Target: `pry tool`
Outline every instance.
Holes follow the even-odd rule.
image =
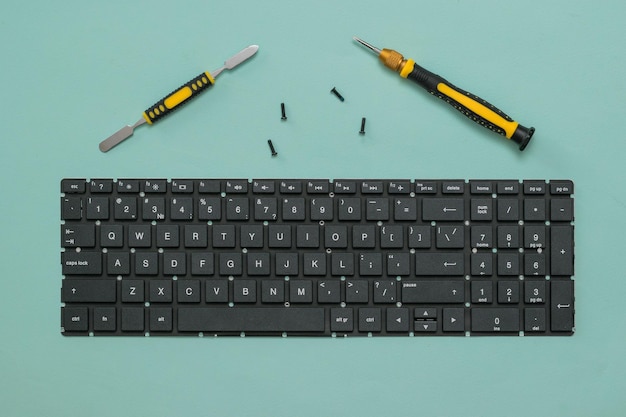
[[[250,45],[239,52],[224,62],[224,65],[216,70],[211,72],[206,71],[186,83],[179,88],[144,111],[142,117],[133,125],[124,127],[99,144],[99,148],[102,152],[106,152],[126,139],[133,135],[134,129],[146,123],[151,125],[169,114],[213,85],[217,76],[226,69],[232,69],[254,55],[258,49],[258,45]]]
[[[425,89],[433,95],[443,100],[478,124],[519,144],[520,151],[524,150],[528,144],[535,130],[533,127],[527,128],[514,121],[503,112],[491,104],[477,96],[458,88],[443,78],[419,66],[411,59],[405,59],[398,51],[387,49],[380,49],[354,36],[353,39],[377,55],[382,63],[387,67],[399,73],[401,77],[410,79]]]

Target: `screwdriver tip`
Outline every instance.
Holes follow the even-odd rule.
[[[377,48],[370,44],[355,36],[353,36],[353,40],[354,40],[362,45],[367,48],[374,53],[378,55],[380,55],[381,51],[379,48]]]

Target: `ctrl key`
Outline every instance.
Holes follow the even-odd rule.
[[[62,332],[85,332],[89,329],[88,314],[88,307],[62,307]]]

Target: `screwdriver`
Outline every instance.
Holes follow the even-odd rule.
[[[533,127],[527,128],[514,121],[502,111],[486,101],[453,85],[443,78],[419,66],[411,59],[405,59],[398,51],[387,49],[380,49],[354,36],[353,39],[377,55],[382,63],[387,67],[399,73],[401,77],[410,79],[425,89],[433,95],[445,101],[470,119],[482,126],[519,144],[519,150],[523,151],[528,144],[535,130]]]
[[[215,78],[225,69],[232,69],[254,55],[258,49],[258,45],[250,45],[239,52],[224,62],[223,66],[212,72],[204,72],[186,83],[170,94],[156,103],[145,111],[140,119],[133,125],[126,126],[121,129],[99,144],[99,148],[102,152],[106,152],[126,139],[133,135],[134,129],[146,123],[151,125],[168,115],[175,110],[210,87],[215,83]]]

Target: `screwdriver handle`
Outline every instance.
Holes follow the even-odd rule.
[[[208,72],[204,72],[186,83],[144,111],[143,116],[148,124],[152,124],[166,116],[201,93],[214,84],[215,80],[213,76]]]
[[[455,86],[440,76],[429,71],[418,65],[413,60],[409,59],[401,67],[399,72],[402,77],[412,80],[435,96],[445,101],[470,119],[482,126],[519,144],[520,151],[524,150],[531,138],[535,130],[533,127],[527,128],[516,122],[498,108],[479,97]]]

